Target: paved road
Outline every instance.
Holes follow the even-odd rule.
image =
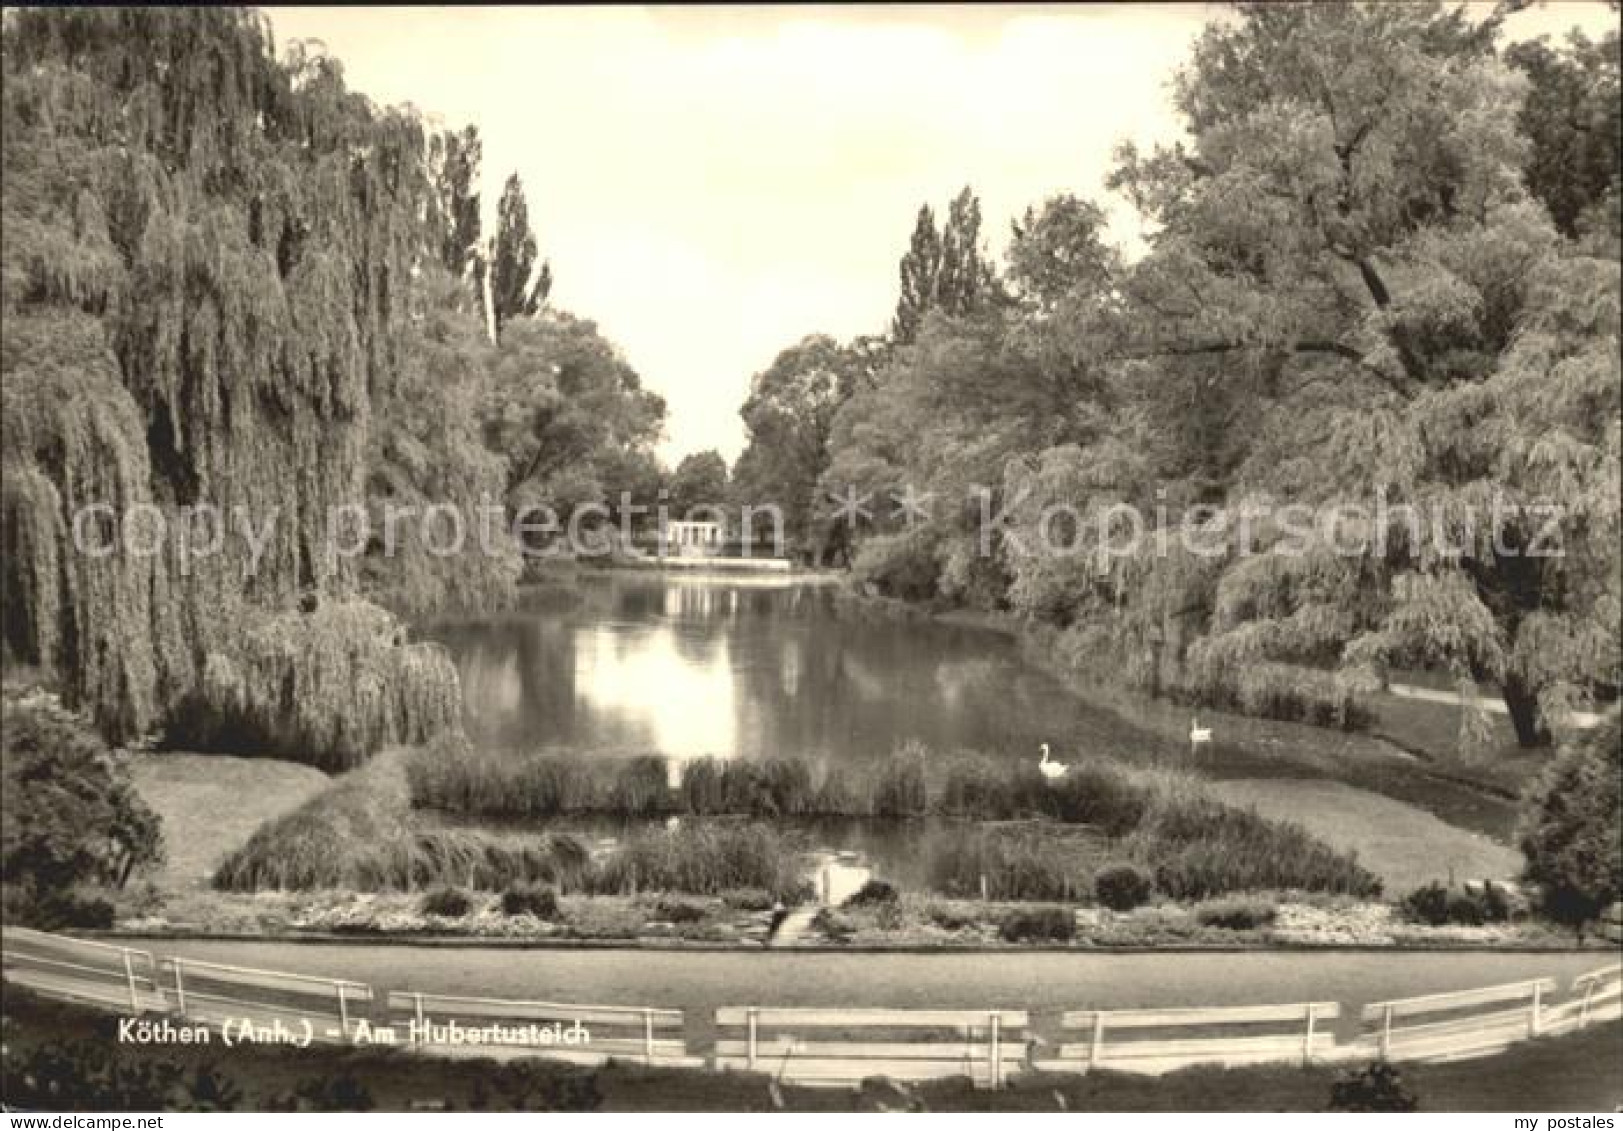
[[[520,949],[471,946],[428,947],[153,940],[154,952],[266,969],[346,978],[369,983],[379,990],[400,989],[468,996],[682,1008],[700,1033],[719,1005],[799,1006],[804,1005],[969,1008],[1026,1008],[1051,1017],[1062,1009],[1337,1001],[1355,1007],[1371,1001],[1472,988],[1544,976],[1556,976],[1564,992],[1572,977],[1616,959],[1607,953],[1289,952],[1098,954],[1066,952],[922,954],[784,951],[739,952]]]

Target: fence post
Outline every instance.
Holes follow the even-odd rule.
[[[1393,1006],[1389,1003],[1384,1006],[1383,1025],[1379,1043],[1379,1057],[1384,1060],[1389,1058],[1391,1041],[1391,1028],[1393,1013]]]
[[[756,1067],[757,1053],[757,1007],[749,1007],[747,1013],[747,1068],[753,1071]]]
[[[182,969],[182,959],[172,959],[178,1011],[183,1018],[186,1014],[186,1003]]]
[[[654,1030],[651,1008],[643,1008],[644,1034],[645,1061],[651,1064],[654,1056]]]
[[[991,1015],[989,1034],[990,1038],[990,1051],[991,1059],[989,1077],[990,1087],[995,1090],[1001,1086],[1000,1011],[994,1010]]]
[[[1542,982],[1534,981],[1529,1013],[1528,1036],[1536,1037],[1540,1034],[1541,1022],[1540,1016],[1542,992]]]
[[[131,1011],[138,1014],[140,1010],[139,1000],[130,950],[126,948],[121,951],[129,995]]]
[[[1103,1035],[1105,1023],[1103,1011],[1094,1011],[1094,1021],[1087,1066],[1090,1071],[1096,1067],[1102,1053]]]
[[[425,1044],[427,1036],[422,996],[421,992],[415,992],[413,996],[415,1005],[415,1015],[417,1024],[414,1031],[414,1043]]]
[[[1306,1023],[1306,1030],[1303,1051],[1303,1066],[1309,1066],[1312,1061],[1316,1014],[1316,1004],[1310,1002],[1307,1006]]]
[[[340,1020],[340,1033],[346,1042],[348,1039],[348,1029],[349,1023],[344,984],[337,981],[336,986]]]

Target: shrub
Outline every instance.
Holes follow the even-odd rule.
[[[559,910],[557,891],[551,886],[533,883],[516,883],[508,887],[502,894],[501,903],[503,914],[508,916],[529,915],[544,921],[556,921]]]
[[[1019,810],[1018,791],[1009,767],[999,765],[984,757],[958,758],[949,765],[944,781],[940,811],[949,815],[981,820],[1000,820],[1015,816]]]
[[[1075,915],[1068,907],[1033,907],[1015,909],[1004,916],[999,927],[1000,936],[1007,942],[1040,941],[1069,941],[1075,937]]]
[[[332,1076],[325,1076],[304,1080],[288,1091],[272,1098],[266,1105],[267,1111],[312,1113],[317,1112],[371,1112],[376,1106],[370,1090],[365,1083],[347,1072]]]
[[[725,764],[711,757],[692,760],[684,765],[680,785],[680,793],[683,807],[687,813],[698,815],[726,813],[727,798],[725,788]]]
[[[94,900],[80,904],[72,893],[79,884],[99,882],[123,885],[135,869],[162,859],[163,845],[159,819],[135,792],[124,769],[86,719],[64,708],[53,694],[33,688],[25,691],[7,686],[0,704],[0,872],[8,885],[7,914],[43,926],[105,926]]]
[[[1205,797],[1164,794],[1156,798],[1131,840],[1137,858],[1156,861],[1155,887],[1174,899],[1200,899],[1242,891],[1291,890],[1338,893],[1369,897],[1380,894],[1380,880],[1359,865],[1353,855],[1332,849],[1296,824],[1266,819],[1252,810],[1238,809]]]
[[[638,830],[626,837],[611,856],[590,871],[585,884],[590,891],[608,894],[631,894],[646,890],[709,895],[742,888],[762,888],[788,903],[800,899],[804,891],[800,847],[787,836],[770,826],[727,822]]]
[[[1042,811],[1067,822],[1088,824],[1096,827],[1107,836],[1114,838],[1126,836],[1140,824],[1148,807],[1146,792],[1119,772],[1103,766],[1085,764],[1072,766],[1064,777],[1049,785],[1040,793]]]
[[[636,816],[650,816],[668,812],[671,806],[666,761],[658,756],[644,755],[627,760],[617,768],[602,805],[613,812]]]
[[[1620,825],[1620,812],[1623,808],[1623,729],[1618,708],[1614,708],[1602,724],[1566,746],[1530,788],[1523,801],[1519,840],[1527,862],[1525,876],[1540,887],[1542,908],[1550,918],[1579,928],[1597,916],[1604,907],[1623,896],[1623,829]]]
[[[980,921],[978,916],[971,911],[962,910],[945,904],[931,903],[927,909],[927,916],[932,924],[946,931],[958,931],[974,926]]]
[[[1254,930],[1271,925],[1276,918],[1277,908],[1272,902],[1259,900],[1230,899],[1215,901],[1201,905],[1196,911],[1196,919],[1201,925],[1233,930]]]
[[[1451,887],[1434,881],[1409,893],[1400,903],[1400,910],[1409,920],[1433,926],[1453,925],[1478,926],[1509,920],[1511,912],[1510,904],[1503,890],[1490,882],[1479,888]]]
[[[851,571],[853,580],[859,587],[870,587],[883,595],[910,601],[924,601],[936,595],[939,571],[934,536],[923,528],[911,533],[875,535],[864,540],[853,561]]]
[[[1094,888],[1096,897],[1100,903],[1116,911],[1129,911],[1149,901],[1153,884],[1151,875],[1142,867],[1129,863],[1119,863],[1105,866],[1095,875]]]
[[[79,1110],[93,1112],[174,1110],[177,1092],[184,1087],[182,1069],[172,1061],[132,1057],[107,1041],[53,1041],[21,1049],[8,1045],[1,1066],[7,1108],[41,1111]]]
[[[695,923],[704,920],[708,913],[707,907],[702,904],[682,899],[661,899],[656,906],[656,913],[660,919],[675,924]]]
[[[760,889],[737,889],[721,893],[724,905],[733,909],[747,911],[769,911],[777,901],[770,892]]]
[[[459,918],[467,915],[472,910],[472,899],[468,893],[456,887],[440,887],[427,892],[421,902],[422,914],[450,918]]]
[[[1087,890],[1086,861],[1092,849],[1088,842],[1044,830],[983,828],[977,827],[965,830],[948,830],[931,837],[926,844],[926,868],[930,889],[955,898],[978,898],[984,893],[987,898],[1003,900],[1069,900]]]
[[[817,912],[810,925],[811,929],[820,933],[830,940],[841,942],[846,941],[856,932],[857,927],[850,917],[833,909],[825,907]]]
[[[919,743],[910,741],[897,750],[880,768],[873,786],[873,813],[882,817],[913,817],[925,815],[928,808],[928,792],[925,773],[927,750]]]
[[[1387,1062],[1376,1061],[1359,1070],[1347,1073],[1332,1084],[1328,1110],[1334,1112],[1412,1112],[1418,1109],[1417,1097],[1405,1087],[1397,1069]]]
[[[899,898],[899,894],[893,883],[873,877],[867,881],[845,901],[845,906],[852,907],[870,906],[884,904],[895,904]]]

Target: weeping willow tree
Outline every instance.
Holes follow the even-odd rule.
[[[149,732],[183,713],[192,729],[226,740],[236,719],[259,748],[352,760],[384,741],[425,733],[454,716],[455,674],[441,653],[405,643],[385,614],[304,615],[287,610],[355,592],[354,564],[326,547],[327,515],[362,498],[370,425],[400,372],[396,350],[418,267],[443,241],[444,220],[431,187],[424,130],[412,114],[380,110],[345,88],[337,63],[296,45],[278,62],[264,16],[248,10],[13,11],[5,14],[0,372],[4,398],[3,588],[7,658],[46,669],[116,739]],[[252,517],[265,543],[231,535],[208,557],[130,537],[129,518],[161,516],[172,534],[197,503]],[[108,554],[75,548],[76,518],[82,535]]]

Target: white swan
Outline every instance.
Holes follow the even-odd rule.
[[[1051,781],[1060,779],[1068,772],[1068,765],[1050,760],[1050,752],[1048,743],[1043,743],[1040,747],[1041,756],[1039,762],[1039,770],[1045,778]]]
[[[1210,727],[1203,728],[1199,726],[1198,718],[1192,718],[1189,736],[1192,755],[1198,753],[1199,746],[1210,745],[1212,741],[1212,731]]]

